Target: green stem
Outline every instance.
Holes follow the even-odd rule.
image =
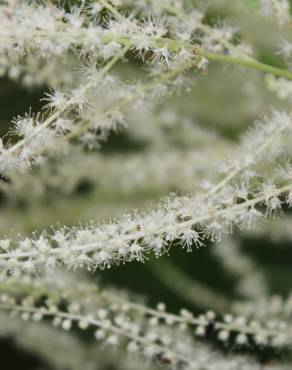
[[[275,67],[259,62],[253,58],[245,59],[241,58],[237,58],[230,56],[222,54],[213,53],[206,51],[200,53],[205,56],[208,60],[213,61],[223,62],[240,65],[246,67],[253,68],[265,72],[270,73],[274,75],[279,77],[283,77],[287,79],[292,80],[292,72]],[[173,14],[177,16],[182,20],[187,19],[187,15],[175,8],[171,6],[166,4],[164,5],[164,9]],[[207,24],[202,23],[199,27],[209,35],[212,30],[212,28]],[[223,37],[222,44],[230,50],[235,49],[235,46],[231,42],[227,41],[226,42]],[[274,4],[276,0],[272,0]]]
[[[218,62],[222,62],[239,65],[246,67],[255,69],[263,72],[270,73],[276,76],[285,78],[292,81],[292,72],[263,63],[251,58],[247,59],[233,57],[228,55],[213,53],[206,51],[200,50],[199,53],[204,56],[210,61]]]

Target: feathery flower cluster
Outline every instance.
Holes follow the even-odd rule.
[[[171,112],[161,112],[161,122],[158,115],[148,114],[143,121],[147,126],[147,130],[140,124],[133,124],[129,133],[134,140],[145,142],[146,147],[142,152],[135,155],[130,154],[118,155],[98,155],[94,153],[87,153],[83,154],[78,151],[70,151],[70,162],[66,158],[56,164],[55,161],[39,168],[37,173],[30,171],[20,178],[17,173],[9,175],[10,183],[0,183],[0,189],[11,199],[22,198],[23,194],[29,194],[31,190],[33,194],[32,202],[36,202],[36,198],[43,199],[48,195],[48,188],[61,195],[72,195],[81,182],[86,182],[96,190],[127,193],[147,188],[162,188],[165,194],[174,189],[181,190],[186,192],[191,191],[200,186],[201,179],[210,177],[214,171],[219,158],[223,159],[234,149],[234,145],[212,131],[201,128],[187,119],[180,118],[179,124],[177,115]],[[201,147],[203,141],[207,147]],[[107,177],[102,176],[106,171]],[[171,175],[176,172],[176,177]],[[184,183],[180,180],[184,178]]]
[[[242,141],[242,147],[231,161],[223,164],[221,170],[228,174],[216,185],[204,185],[207,189],[206,193],[196,195],[170,199],[163,207],[144,215],[128,215],[119,221],[108,224],[98,225],[91,225],[86,228],[61,229],[49,234],[45,232],[39,236],[13,241],[9,239],[1,240],[0,267],[10,273],[24,272],[31,274],[44,270],[50,274],[60,264],[72,269],[84,268],[90,271],[100,268],[108,268],[114,264],[136,260],[142,262],[146,260],[149,253],[154,253],[157,257],[167,252],[171,244],[179,243],[190,253],[194,244],[197,248],[204,245],[204,240],[215,242],[220,241],[223,234],[231,232],[235,225],[241,228],[255,228],[258,222],[266,216],[271,216],[281,210],[281,203],[291,204],[292,184],[282,178],[279,184],[272,182],[272,177],[268,180],[262,182],[259,187],[253,184],[253,180],[262,176],[253,170],[253,166],[265,158],[271,160],[282,150],[286,137],[291,131],[291,118],[285,113],[274,112],[271,118],[266,117],[252,130],[246,134]],[[265,214],[258,208],[261,204],[266,208]],[[230,183],[239,175],[239,180],[233,184]]]
[[[117,219],[97,224],[93,221],[83,226],[59,226],[11,237],[8,231],[0,239],[0,336],[19,336],[19,327],[31,337],[31,342],[18,344],[25,347],[36,341],[33,350],[58,369],[89,370],[106,367],[145,370],[138,356],[151,361],[150,370],[163,366],[173,370],[289,370],[291,366],[268,361],[261,363],[251,351],[290,352],[292,347],[291,298],[271,297],[267,276],[250,256],[242,252],[236,237],[256,228],[264,220],[280,216],[292,206],[292,116],[290,107],[282,107],[292,95],[292,72],[255,59],[241,27],[202,9],[194,8],[191,1],[165,0],[71,0],[64,5],[54,2],[7,0],[0,3],[0,75],[31,89],[42,85],[46,90],[41,100],[43,107],[39,113],[29,112],[13,119],[7,133],[0,141],[0,206],[9,198],[26,214],[19,193],[29,190],[35,206],[46,204],[49,188],[57,203],[62,198],[73,199],[80,182],[94,186],[95,190],[130,194],[140,189],[165,188],[193,192],[186,195],[171,194],[162,204],[149,211],[134,211]],[[192,114],[174,106],[172,96],[191,93],[194,86],[194,70],[205,76],[213,61],[253,69],[264,73],[266,85],[283,103],[260,119],[243,134],[239,145],[235,145],[223,128],[210,129],[210,123],[201,120],[207,127],[201,128],[191,120]],[[188,309],[181,309],[178,314],[167,312],[165,303],[159,303],[156,308],[147,307],[143,300],[120,289],[101,289],[86,279],[85,272],[95,272],[134,261],[143,262],[166,255],[175,247],[191,252],[211,243],[217,244],[212,256],[230,276],[234,276],[233,293],[236,297],[229,303],[229,292],[222,296],[214,287],[186,275],[181,267],[169,262],[149,266],[150,271],[173,292],[192,306],[208,308],[206,313],[196,316]],[[291,20],[289,0],[261,0],[262,14],[276,21],[282,32]],[[288,66],[292,51],[291,42],[287,40],[278,45],[278,54]],[[95,349],[98,343],[117,351],[117,360],[106,354],[97,355]],[[101,145],[123,130],[119,145],[100,149]],[[72,336],[71,329],[85,331],[90,345],[85,346],[81,338]],[[118,151],[124,140],[134,143],[132,152]],[[235,349],[231,356],[222,353],[222,347]],[[68,362],[62,355],[70,350],[74,352]],[[41,331],[28,330],[30,322]],[[43,334],[47,340],[39,342],[38,337]],[[12,321],[3,324],[8,314]],[[221,311],[215,315],[211,306]],[[124,352],[130,354],[127,361]]]
[[[215,313],[211,311],[196,317],[188,310],[182,309],[178,315],[167,313],[165,303],[159,303],[156,309],[148,308],[140,303],[131,303],[117,292],[108,290],[99,291],[97,287],[86,282],[75,282],[75,286],[62,283],[57,287],[49,281],[40,283],[18,283],[14,281],[11,286],[13,292],[10,292],[9,280],[5,286],[5,294],[1,294],[0,301],[0,308],[10,311],[13,316],[18,316],[25,321],[31,320],[37,322],[47,317],[51,318],[53,326],[69,331],[76,324],[80,330],[86,330],[91,327],[96,328],[94,333],[96,340],[105,342],[109,346],[118,347],[126,340],[129,353],[142,352],[147,358],[155,358],[162,363],[166,361],[174,368],[180,364],[187,369],[199,369],[202,365],[199,353],[195,348],[189,332],[199,339],[215,334],[219,342],[224,343],[232,341],[239,347],[248,346],[249,342],[261,346],[283,347],[290,344],[292,339],[291,327],[284,322],[268,321],[263,324],[257,320],[249,321],[246,317],[227,314],[217,319]],[[213,369],[213,361],[212,356],[204,365],[208,369]],[[175,327],[176,334],[171,334],[170,329]],[[86,296],[86,304],[83,303]]]
[[[232,43],[233,35],[232,27],[211,28],[203,23],[203,15],[195,17],[199,20],[194,23],[192,17],[182,15],[178,23],[169,22],[150,17],[141,21],[131,17],[127,18],[114,11],[111,5],[105,1],[101,3],[113,13],[114,18],[107,19],[92,17],[91,8],[88,15],[87,8],[83,9],[74,6],[67,14],[64,9],[55,6],[31,5],[16,1],[0,8],[0,37],[2,41],[0,48],[0,55],[12,62],[36,53],[47,58],[65,55],[69,52],[81,55],[85,62],[89,65],[81,75],[79,83],[69,87],[69,91],[58,88],[46,96],[47,105],[53,112],[43,119],[29,117],[30,132],[19,131],[16,123],[16,131],[22,140],[8,148],[1,144],[0,171],[5,174],[14,171],[22,171],[34,163],[42,162],[43,154],[55,153],[55,145],[46,144],[44,148],[41,138],[48,135],[53,138],[50,142],[55,143],[57,137],[62,136],[70,140],[77,137],[81,142],[92,148],[107,137],[109,131],[118,129],[125,126],[124,113],[123,109],[131,105],[137,106],[148,97],[154,99],[174,91],[169,89],[168,83],[172,81],[173,89],[179,89],[185,82],[181,75],[186,70],[193,66],[205,71],[209,59],[224,61],[227,53],[233,63],[238,63],[238,56],[247,55],[242,46]],[[129,50],[134,51],[139,59],[155,67],[154,72],[159,74],[154,80],[145,84],[120,84],[107,73]],[[242,62],[257,68],[266,68],[248,56],[244,56]],[[271,68],[275,74],[282,73],[275,68]],[[161,69],[168,68],[168,72],[162,74]],[[27,120],[27,116],[18,120]],[[30,32],[24,32],[28,27]]]

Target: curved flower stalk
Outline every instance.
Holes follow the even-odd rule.
[[[96,339],[112,346],[126,345],[129,352],[139,352],[150,359],[165,360],[174,367],[180,364],[194,370],[200,368],[200,351],[189,334],[194,333],[198,338],[215,336],[219,341],[227,344],[234,342],[237,346],[242,347],[249,345],[255,346],[260,345],[277,347],[290,346],[292,339],[292,328],[285,323],[279,321],[267,321],[263,324],[258,321],[250,321],[242,316],[235,317],[228,314],[221,318],[210,311],[203,315],[196,317],[186,309],[182,309],[179,315],[172,314],[167,312],[163,303],[158,304],[157,309],[148,308],[142,304],[129,302],[127,298],[109,290],[99,291],[97,287],[88,283],[75,283],[75,287],[63,283],[57,287],[52,283],[43,281],[23,283],[12,282],[1,286],[0,309],[20,318],[25,321],[31,320],[37,322],[47,318],[51,318],[53,326],[69,331],[76,323],[80,330],[86,330],[92,327],[96,330],[94,334]],[[213,369],[212,358],[210,358],[210,368]]]
[[[56,154],[56,148],[62,148],[69,141],[77,138],[89,147],[96,147],[98,140],[104,140],[110,131],[117,130],[125,125],[123,110],[135,107],[148,98],[156,99],[175,91],[167,89],[169,81],[174,80],[174,89],[180,88],[183,82],[179,75],[197,63],[196,59],[190,64],[182,64],[167,72],[163,73],[144,85],[122,86],[115,91],[113,87],[119,87],[115,83],[115,79],[109,78],[101,79],[107,72],[122,56],[129,47],[125,47],[100,71],[95,74],[90,73],[85,84],[68,95],[57,91],[48,97],[48,107],[54,111],[45,118],[38,116],[34,117],[29,115],[23,118],[19,117],[14,121],[15,131],[22,139],[15,144],[7,148],[0,141],[0,169],[2,173],[14,171],[21,171],[30,166],[32,162],[41,160],[45,152]],[[95,108],[97,98],[101,102],[101,106]]]
[[[254,228],[260,220],[280,211],[282,202],[291,205],[292,186],[290,177],[284,174],[274,183],[272,179],[274,174],[267,180],[252,170],[252,166],[264,160],[270,160],[282,150],[286,136],[291,130],[291,118],[286,114],[274,113],[271,119],[266,119],[258,124],[256,128],[248,133],[243,140],[241,148],[231,162],[224,164],[223,169],[227,174],[220,182],[213,186],[207,183],[207,192],[195,196],[175,197],[159,209],[144,215],[128,215],[119,221],[102,225],[91,225],[85,228],[61,229],[50,234],[44,233],[38,237],[28,238],[13,241],[9,239],[1,241],[0,265],[3,271],[16,272],[36,273],[41,270],[50,273],[60,264],[72,269],[85,268],[90,271],[100,268],[108,268],[114,264],[135,260],[144,262],[150,253],[154,253],[157,257],[167,252],[172,244],[180,243],[187,251],[191,251],[193,246],[199,247],[204,245],[204,240],[215,242],[220,241],[222,235],[231,232],[234,226],[241,228]],[[260,181],[258,185],[251,183],[256,179]],[[262,206],[266,209],[265,214],[260,210]],[[233,185],[234,178],[241,176]]]
[[[208,349],[204,346],[189,341],[189,343],[183,343],[182,340],[186,340],[186,333],[180,333],[184,336],[177,335],[173,336],[169,331],[155,330],[147,334],[134,334],[138,330],[136,323],[131,327],[129,321],[127,324],[131,328],[120,328],[119,319],[117,324],[111,325],[109,319],[105,320],[105,325],[101,320],[82,316],[77,314],[71,314],[64,311],[58,311],[53,314],[45,307],[30,309],[15,305],[9,304],[1,307],[3,309],[13,310],[13,312],[21,315],[24,320],[28,320],[29,316],[47,318],[51,319],[54,317],[54,325],[61,325],[63,330],[69,331],[71,327],[79,324],[83,330],[88,327],[96,329],[95,336],[98,341],[105,341],[106,345],[115,348],[119,345],[127,346],[127,349],[130,354],[137,353],[141,353],[144,359],[154,361],[174,369],[178,366],[183,369],[188,370],[201,370],[203,365],[206,370],[215,370],[216,366],[220,365],[222,369],[231,370],[240,369],[244,370],[248,363],[248,369],[255,370],[264,369],[251,358],[244,356],[240,356],[225,358],[218,352]]]
[[[250,171],[250,167],[267,160],[267,159],[271,161],[280,154],[285,147],[287,138],[286,133],[289,136],[291,128],[291,116],[285,112],[280,112],[274,111],[271,116],[272,117],[265,116],[260,120],[256,122],[255,126],[249,130],[247,132],[243,137],[239,149],[230,160],[225,162],[221,167],[221,171],[227,174],[221,181],[214,186],[209,185],[209,193],[214,195],[231,182],[236,177],[241,174],[243,175],[243,182],[248,181],[257,175],[256,173]],[[243,199],[246,199],[244,184],[237,185],[238,196]],[[284,170],[283,176],[286,180],[288,172]]]
[[[227,157],[229,152],[234,149],[234,145],[213,130],[201,127],[193,122],[187,117],[183,117],[174,111],[164,110],[157,112],[142,111],[139,103],[139,112],[141,120],[135,122],[135,112],[129,112],[128,122],[131,129],[126,132],[130,139],[142,143],[146,146],[134,156],[130,154],[106,155],[81,151],[72,146],[64,160],[48,162],[45,166],[39,167],[37,172],[30,171],[20,177],[15,172],[9,175],[10,183],[0,183],[1,190],[9,197],[17,197],[17,194],[29,194],[26,189],[33,189],[34,198],[45,196],[45,189],[55,189],[61,194],[71,194],[78,185],[80,180],[85,180],[102,189],[108,189],[128,192],[138,188],[165,187],[168,191],[175,190],[192,191],[203,176],[208,178],[207,174],[213,172],[213,167],[209,163],[215,163],[215,159]],[[91,168],[90,173],[86,168]],[[103,176],[106,170],[107,176]],[[171,176],[175,172],[177,176]]]
[[[201,67],[206,66],[207,60],[214,61],[223,61],[246,66],[292,79],[292,74],[287,71],[263,64],[250,57],[230,56],[220,53],[212,52],[218,50],[223,52],[220,42],[226,38],[225,47],[232,47],[232,43],[233,31],[229,28],[221,30],[215,29],[212,35],[209,27],[204,26],[206,41],[200,32],[196,33],[202,20],[202,16],[196,17],[200,19],[194,22],[192,16],[183,24],[178,28],[177,24],[168,23],[160,19],[149,18],[139,23],[136,18],[126,18],[122,14],[115,12],[117,20],[111,20],[104,26],[88,19],[86,14],[81,13],[80,8],[73,8],[71,13],[65,14],[63,9],[52,6],[48,7],[38,6],[34,9],[33,18],[23,16],[27,12],[32,13],[32,6],[21,5],[24,9],[18,7],[16,1],[16,10],[10,9],[2,6],[1,23],[3,27],[0,34],[3,41],[3,53],[9,51],[11,44],[15,43],[20,46],[14,48],[14,58],[21,56],[23,52],[37,49],[40,53],[47,52],[59,55],[71,48],[79,47],[85,53],[93,54],[93,58],[107,60],[123,47],[127,46],[137,52],[139,56],[145,59],[147,54],[152,53],[151,63],[168,67],[171,61],[191,61],[195,51],[201,55]],[[40,12],[50,16],[52,21],[45,24],[40,23]],[[24,19],[28,19],[30,32],[23,41],[23,31],[29,26]],[[46,31],[50,31],[50,36],[46,40]],[[165,37],[170,33],[172,38]],[[47,49],[42,50],[43,46]]]
[[[8,314],[3,312],[0,316],[0,337],[4,339],[12,339],[16,347],[24,350],[30,354],[36,355],[53,368],[64,370],[80,370],[81,368],[85,370],[101,370],[108,366],[116,370],[118,362],[118,369],[125,370],[155,370],[159,368],[153,364],[144,364],[138,356],[124,356],[124,353],[116,348],[114,352],[110,349],[97,347],[95,342],[84,344],[77,336],[73,336],[70,332],[58,330],[49,323],[43,322],[24,321],[23,319],[14,317],[11,319]]]
[[[65,141],[59,138],[65,135],[74,137],[73,130],[78,130],[78,127],[74,127],[72,120],[67,119],[66,115],[75,109],[81,113],[86,101],[86,94],[95,90],[100,82],[100,78],[115,64],[126,51],[126,49],[124,49],[114,58],[98,73],[94,76],[87,76],[87,80],[84,86],[72,91],[69,96],[57,91],[53,94],[48,96],[48,107],[54,111],[45,118],[40,115],[35,116],[31,115],[27,115],[23,118],[18,116],[14,121],[15,133],[22,138],[15,144],[7,148],[4,147],[2,141],[0,143],[0,169],[3,174],[17,169],[20,171],[30,166],[33,161],[39,161],[46,152],[55,152],[59,148],[63,149]],[[87,128],[91,128],[90,123]],[[95,127],[96,131],[99,128]]]
[[[291,184],[276,188],[273,184],[272,191],[257,193],[253,198],[238,204],[217,210],[209,203],[207,212],[202,210],[205,204],[202,199],[185,198],[177,202],[179,211],[169,205],[164,209],[151,213],[146,216],[131,218],[127,217],[119,223],[99,226],[92,226],[82,229],[73,229],[69,231],[65,228],[57,231],[52,236],[44,233],[39,237],[14,241],[7,239],[1,240],[0,264],[2,271],[8,271],[13,274],[21,270],[25,273],[34,274],[44,270],[48,273],[52,272],[58,264],[63,265],[70,269],[85,268],[90,271],[100,268],[108,268],[114,264],[135,260],[143,262],[152,251],[157,257],[167,252],[171,241],[180,242],[189,252],[194,244],[198,247],[203,245],[203,239],[209,239],[214,242],[221,240],[221,235],[229,230],[232,224],[241,227],[254,227],[264,215],[256,207],[265,203],[268,205],[267,214],[278,208],[281,202],[280,198],[292,190]],[[183,209],[189,210],[190,204],[196,204],[196,212],[200,209],[200,217],[191,217],[189,212],[184,213]],[[182,222],[181,219],[188,219]],[[195,231],[192,226],[196,226]]]
[[[141,12],[149,12],[159,17],[167,15],[173,28],[180,32],[181,36],[186,39],[188,38],[188,33],[192,30],[196,31],[196,36],[202,45],[207,49],[211,51],[218,52],[227,53],[234,56],[240,56],[247,58],[251,56],[252,50],[250,46],[245,43],[235,43],[235,35],[238,31],[238,28],[233,26],[227,22],[217,23],[211,26],[206,22],[204,20],[205,16],[203,10],[198,8],[194,9],[190,2],[178,3],[172,1],[166,0],[157,1],[153,0],[148,1],[146,5],[143,1],[133,2],[133,0],[127,0],[127,3],[136,8],[140,6]]]
[[[5,339],[7,338],[12,339],[16,347],[22,349],[31,354],[35,354],[52,367],[62,370],[68,369],[73,370],[78,370],[82,367],[86,370],[91,370],[94,368],[101,369],[96,367],[96,360],[92,359],[90,355],[90,350],[87,350],[83,343],[79,340],[66,332],[56,331],[53,327],[48,325],[45,323],[36,323],[32,322],[28,323],[20,319],[10,319],[8,315],[4,313],[1,313],[0,320],[1,324],[0,337]],[[100,364],[105,359],[100,356]],[[69,352],[71,356],[67,356]]]
[[[209,63],[216,62],[253,69],[267,75],[268,86],[282,98],[289,97],[292,72],[257,60],[244,41],[244,33],[226,22],[219,24],[213,15],[193,8],[193,1],[155,0],[118,0],[74,1],[62,6],[53,0],[49,3],[17,0],[3,0],[0,7],[0,74],[8,68],[9,79],[23,79],[27,85],[45,82],[48,88],[44,101],[44,112],[15,118],[9,135],[0,140],[0,183],[12,188],[26,179],[17,180],[17,176],[36,164],[36,175],[45,177],[44,186],[50,183],[50,172],[43,165],[50,156],[53,167],[63,155],[60,172],[65,171],[64,184],[58,178],[57,189],[66,189],[75,194],[67,197],[94,207],[97,202],[89,195],[86,202],[84,189],[73,190],[82,173],[78,171],[67,180],[65,160],[75,161],[73,144],[84,144],[77,155],[84,167],[87,149],[94,149],[111,134],[130,125],[129,135],[105,150],[97,176],[101,177],[101,188],[109,190],[128,183],[136,189],[140,181],[130,177],[139,172],[143,185],[160,184],[188,190],[186,166],[194,170],[193,194],[182,196],[174,194],[154,210],[142,212],[134,211],[110,222],[73,227],[59,226],[27,236],[6,237],[0,237],[0,310],[13,319],[53,325],[51,341],[60,329],[71,335],[79,328],[93,345],[72,355],[73,364],[60,361],[57,366],[90,368],[95,360],[94,347],[99,341],[103,346],[125,350],[138,361],[142,358],[174,370],[250,370],[287,369],[284,364],[261,362],[250,356],[227,356],[212,349],[210,343],[219,347],[253,352],[290,353],[292,346],[291,299],[269,299],[265,280],[253,263],[238,252],[237,246],[227,256],[224,247],[218,252],[231,272],[238,262],[239,283],[235,289],[247,298],[261,298],[261,302],[234,303],[233,314],[224,314],[227,301],[218,299],[214,291],[201,284],[194,285],[176,269],[167,267],[169,273],[195,295],[202,295],[200,303],[209,307],[215,299],[219,314],[209,311],[197,317],[184,308],[177,314],[168,312],[164,303],[159,303],[156,308],[147,307],[140,298],[132,298],[122,290],[100,289],[82,278],[75,270],[92,272],[135,261],[142,262],[168,253],[171,247],[179,247],[188,252],[212,243],[220,243],[224,236],[236,231],[253,229],[266,218],[273,218],[292,206],[291,134],[292,114],[276,111],[264,117],[244,136],[232,155],[228,153],[233,146],[221,139],[208,134],[203,135],[183,117],[170,98],[164,118],[156,116],[162,100],[184,90],[189,91],[194,77],[193,68],[205,75]],[[140,149],[142,141],[151,145],[130,162],[127,155],[117,159],[107,159],[129,140],[134,143],[136,138]],[[280,16],[280,27],[286,22],[284,13],[289,7],[286,0],[266,0],[266,14]],[[230,159],[214,165],[208,163],[221,144]],[[193,165],[193,152],[199,150],[203,158]],[[234,134],[230,127],[219,131],[226,136]],[[118,182],[109,171],[127,179]],[[283,51],[288,57],[290,45],[288,40]],[[63,65],[68,66],[68,73],[61,77]],[[165,179],[172,171],[178,179]],[[172,290],[182,289],[181,285],[172,283]],[[61,197],[53,197],[61,209]],[[62,274],[61,270],[72,270],[74,274]],[[116,200],[110,199],[117,209],[120,205]],[[177,160],[177,152],[187,155]],[[181,101],[181,107],[194,108]],[[71,352],[78,343],[71,342]],[[119,62],[130,63],[130,69]],[[153,157],[154,151],[159,157],[159,162]],[[89,163],[89,172],[96,169]],[[148,111],[148,118],[144,119],[144,111]],[[98,210],[105,218],[104,209]],[[60,67],[55,76],[49,76]],[[53,225],[58,222],[55,214]]]
[[[64,55],[73,49],[80,47],[82,54],[94,55],[94,59],[103,58],[108,58],[115,49],[119,49],[119,44],[130,43],[142,57],[148,51],[153,51],[153,62],[157,61],[167,65],[173,48],[182,50],[185,42],[191,41],[194,37],[210,51],[222,51],[222,45],[227,48],[236,48],[232,46],[234,30],[231,26],[211,27],[203,23],[204,14],[196,10],[186,13],[182,13],[170,6],[166,6],[166,11],[178,15],[177,19],[171,18],[169,22],[162,18],[146,17],[142,22],[132,17],[126,17],[122,12],[120,13],[105,0],[101,6],[106,8],[114,18],[104,22],[103,17],[94,17],[90,9],[74,7],[68,12],[61,8],[54,6],[30,5],[20,2],[15,2],[1,6],[1,23],[0,34],[2,42],[0,53],[7,54],[12,61],[20,58],[27,53],[45,55],[52,57]],[[170,40],[164,45],[159,45],[166,34],[172,34],[174,40]],[[30,33],[23,34],[28,28]],[[14,45],[13,53],[10,46]],[[46,16],[47,22],[42,21]]]
[[[207,60],[231,63],[253,68],[292,80],[292,74],[287,71],[263,64],[253,59],[214,53],[210,47],[199,39],[200,47],[195,41],[194,30],[190,29],[188,38],[181,35],[179,31],[170,29],[162,22],[152,19],[139,23],[136,19],[120,17],[113,11],[117,19],[108,21],[106,26],[97,25],[77,8],[73,8],[71,13],[64,13],[64,10],[53,6],[47,7],[38,5],[34,8],[21,3],[19,9],[17,1],[1,7],[1,21],[0,35],[3,42],[3,53],[7,55],[12,43],[14,52],[13,58],[21,57],[23,53],[29,53],[30,48],[43,53],[49,51],[59,55],[75,48],[81,54],[89,55],[92,66],[100,59],[105,61],[110,60],[100,71],[95,69],[89,71],[89,82],[84,81],[80,87],[71,91],[67,94],[60,90],[48,95],[48,106],[55,111],[43,120],[40,116],[20,118],[15,120],[16,131],[23,139],[6,149],[1,143],[1,172],[6,173],[27,168],[35,161],[40,162],[43,158],[43,152],[54,152],[61,145],[58,137],[66,132],[66,139],[78,138],[90,147],[95,145],[97,139],[103,140],[108,131],[125,125],[121,108],[146,99],[149,94],[156,97],[167,92],[167,88],[163,83],[175,78],[174,87],[183,81],[179,78],[184,71],[192,66],[205,70]],[[106,72],[130,49],[136,50],[142,59],[151,54],[150,61],[159,67],[170,67],[170,72],[160,75],[152,82],[141,87],[139,83],[128,89],[120,89],[118,95],[125,97],[116,101],[111,99],[109,108],[103,106],[95,111],[96,94],[100,94],[99,88],[101,76],[106,84],[102,87],[107,90],[110,77]],[[44,23],[39,20],[44,12],[50,16],[50,20]],[[68,118],[64,114],[72,111],[76,112],[77,117]],[[76,124],[76,120],[81,114],[81,122]],[[173,34],[173,38],[165,37],[169,33]],[[143,41],[140,36],[143,29]],[[29,33],[24,31],[29,26]],[[26,38],[20,42],[24,34]],[[113,88],[109,93],[113,96]],[[29,18],[29,12],[34,14]],[[106,8],[112,9],[111,5]],[[88,38],[90,33],[90,43]]]

